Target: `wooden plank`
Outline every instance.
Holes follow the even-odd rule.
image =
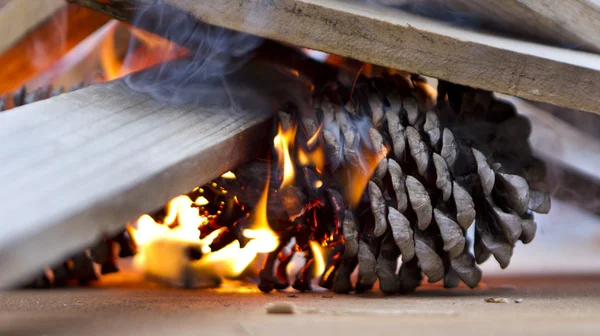
[[[265,78],[264,73],[280,76],[278,72],[268,67],[256,67],[218,80],[210,92],[195,92],[197,103],[174,106],[156,101],[146,94],[134,92],[122,80],[90,87],[11,110],[0,114],[0,159],[2,166],[0,173],[0,212],[3,216],[0,246],[0,288],[5,288],[41,269],[45,265],[58,261],[97,240],[101,233],[113,233],[142,214],[159,208],[175,196],[187,192],[197,185],[203,184],[257,155],[258,146],[271,130],[270,118],[279,101],[275,97],[287,97],[282,79]],[[278,88],[272,89],[265,82],[277,83]],[[229,84],[219,86],[222,80]]]
[[[36,27],[48,19],[62,7],[66,5],[64,0],[12,0],[4,4],[0,10],[0,30],[4,36],[0,40],[0,53],[2,53],[15,44],[29,32]]]
[[[397,6],[415,13],[421,13],[449,20],[455,23],[471,25],[484,28],[503,33],[510,33],[549,43],[558,46],[596,52],[600,52],[600,8],[597,3],[589,0],[473,0],[376,0],[380,3]]]
[[[465,85],[600,114],[600,55],[552,47],[468,30],[394,9],[368,5],[363,2],[334,0],[283,0],[275,1],[253,0],[165,0],[160,3],[167,3],[189,13],[204,22],[342,56],[350,57],[366,62],[421,74]],[[100,9],[122,19],[127,19],[126,8],[135,8],[131,0],[112,0],[110,7],[100,6],[96,0],[69,0]],[[151,22],[145,22],[144,27],[152,27]]]

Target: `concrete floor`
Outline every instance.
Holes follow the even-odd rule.
[[[385,297],[379,294],[353,295],[337,295],[326,292],[308,293],[283,292],[264,295],[251,284],[227,283],[223,288],[208,290],[187,290],[168,288],[146,282],[134,276],[107,277],[101,286],[58,290],[21,290],[0,295],[0,335],[276,335],[355,335],[404,334],[412,332],[422,335],[589,335],[600,335],[600,276],[554,276],[486,279],[483,285],[473,290],[465,288],[446,290],[436,285],[426,285],[416,293],[408,296]],[[293,315],[268,315],[264,308],[265,304],[278,301],[294,302],[300,312]],[[505,297],[511,299],[509,304],[493,304],[483,302],[485,297]],[[516,298],[524,298],[524,303],[513,303]]]

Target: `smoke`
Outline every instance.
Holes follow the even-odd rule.
[[[209,97],[210,93],[223,92],[222,88],[228,85],[224,77],[238,70],[250,59],[252,51],[261,45],[262,39],[254,36],[204,24],[196,20],[189,15],[166,5],[152,5],[143,7],[134,13],[132,25],[148,30],[177,44],[188,49],[190,53],[187,57],[177,62],[164,63],[150,71],[143,72],[126,78],[126,82],[133,90],[149,94],[157,100],[174,104],[189,103],[196,103]],[[126,66],[136,54],[129,52],[125,62]],[[130,51],[135,48],[135,41],[131,40]],[[223,98],[221,93],[217,99]]]
[[[189,50],[189,54],[184,58],[174,62],[165,62],[154,68],[131,75],[124,79],[127,85],[135,91],[147,94],[156,100],[173,104],[198,104],[225,107],[241,110],[249,105],[257,106],[266,104],[273,108],[284,100],[292,101],[299,105],[308,99],[299,97],[301,90],[299,81],[283,71],[266,64],[257,65],[251,62],[257,49],[265,42],[259,37],[206,24],[186,13],[167,5],[161,4],[144,7],[134,13],[133,25],[149,31],[176,43]],[[125,66],[139,56],[131,51],[125,61]],[[131,41],[130,50],[134,50],[136,41]]]

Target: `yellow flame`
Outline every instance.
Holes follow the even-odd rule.
[[[323,274],[322,277],[325,279],[327,279],[336,268],[335,266],[335,262],[341,258],[341,255],[337,254],[339,255],[333,255],[332,258],[332,262],[330,265]]]
[[[325,154],[323,148],[318,147],[308,153],[301,149],[298,150],[298,161],[301,165],[305,166],[314,165],[318,171],[322,171],[325,165],[326,160],[325,159]]]
[[[193,203],[199,206],[203,206],[208,204],[209,203],[207,199],[203,196],[199,196]]]
[[[311,249],[313,253],[315,265],[314,268],[314,276],[318,276],[322,275],[325,270],[325,267],[324,258],[321,245],[314,241],[309,241],[309,244]]]
[[[169,202],[167,206],[167,213],[163,221],[164,224],[168,226],[175,224],[177,220],[179,225],[184,225],[187,227],[195,227],[196,228],[204,221],[202,216],[200,218],[198,209],[191,207],[192,203],[191,199],[188,196],[183,195],[176,197]]]
[[[293,184],[295,173],[293,164],[290,153],[290,149],[293,145],[295,139],[296,131],[296,127],[294,126],[289,127],[288,129],[284,131],[281,124],[279,124],[278,129],[278,133],[274,139],[274,146],[278,154],[279,159],[281,164],[283,164],[283,169],[284,175],[282,183],[280,187],[281,189],[285,186]]]
[[[220,177],[227,179],[236,179],[236,175],[233,172],[229,171],[225,173]]]
[[[265,253],[273,251],[277,246],[278,239],[276,234],[271,229],[267,217],[267,205],[269,189],[269,179],[267,179],[264,190],[254,210],[253,219],[250,229],[246,229],[243,231],[243,235],[248,238],[253,239],[248,245],[252,242],[257,241],[263,242],[259,246],[255,246],[258,252]]]
[[[267,253],[275,250],[278,244],[278,237],[270,228],[267,218],[267,204],[268,198],[269,184],[268,179],[266,185],[253,214],[254,218],[250,229],[243,230],[243,235],[247,238],[251,239],[243,249],[240,246],[238,240],[219,251],[206,257],[201,261],[224,264],[228,265],[233,275],[239,275],[254,259],[258,253]]]
[[[268,225],[266,212],[268,192],[268,183],[254,214],[254,220],[250,228],[243,231],[244,236],[251,239],[244,248],[240,248],[239,242],[235,241],[218,251],[212,253],[209,246],[222,230],[217,230],[200,241],[198,227],[208,219],[199,215],[199,208],[192,207],[192,203],[205,205],[209,202],[201,196],[194,202],[187,196],[179,196],[170,201],[167,206],[167,212],[163,225],[156,223],[152,217],[143,214],[137,221],[137,229],[132,229],[132,234],[139,246],[139,253],[135,256],[134,265],[148,275],[170,279],[179,279],[183,272],[194,272],[199,275],[209,276],[232,277],[238,276],[255,258],[258,253],[267,253],[272,251],[277,247],[278,238]],[[190,261],[186,252],[189,247],[196,247],[206,254],[198,261]],[[172,228],[168,227],[176,221],[178,225]]]
[[[307,142],[307,146],[310,148],[311,148],[316,144],[321,131],[323,126],[323,123],[321,123],[318,128],[315,132]]]

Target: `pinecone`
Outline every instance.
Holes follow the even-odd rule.
[[[110,238],[107,237],[103,238],[92,247],[75,254],[71,257],[46,269],[25,286],[29,288],[39,288],[64,287],[75,282],[80,285],[86,285],[91,282],[99,279],[99,275],[96,270],[95,264],[99,265],[101,275],[118,272],[117,258],[123,258],[130,257],[136,254],[137,246],[128,229]]]
[[[526,244],[534,238],[536,230],[532,212],[547,213],[551,207],[548,194],[529,187],[544,178],[544,165],[532,156],[528,141],[530,125],[527,119],[516,114],[513,107],[507,103],[495,100],[492,93],[442,82],[439,86],[439,97],[436,108],[426,108],[427,101],[418,89],[422,81],[419,77],[406,78],[397,75],[371,79],[360,79],[354,88],[332,85],[315,98],[317,114],[323,123],[323,138],[326,145],[331,174],[349,169],[365,169],[364,147],[382,157],[357,205],[346,208],[342,226],[345,249],[336,254],[343,257],[321,281],[337,293],[346,293],[352,290],[350,275],[358,264],[358,280],[355,286],[356,291],[370,290],[378,278],[383,293],[411,292],[421,283],[421,273],[425,274],[430,282],[444,281],[444,287],[456,287],[460,280],[470,287],[476,287],[483,273],[477,266],[493,255],[502,268],[508,267],[515,243],[519,240]],[[474,257],[469,251],[465,231],[475,224]],[[396,275],[398,256],[402,256],[402,265]]]

